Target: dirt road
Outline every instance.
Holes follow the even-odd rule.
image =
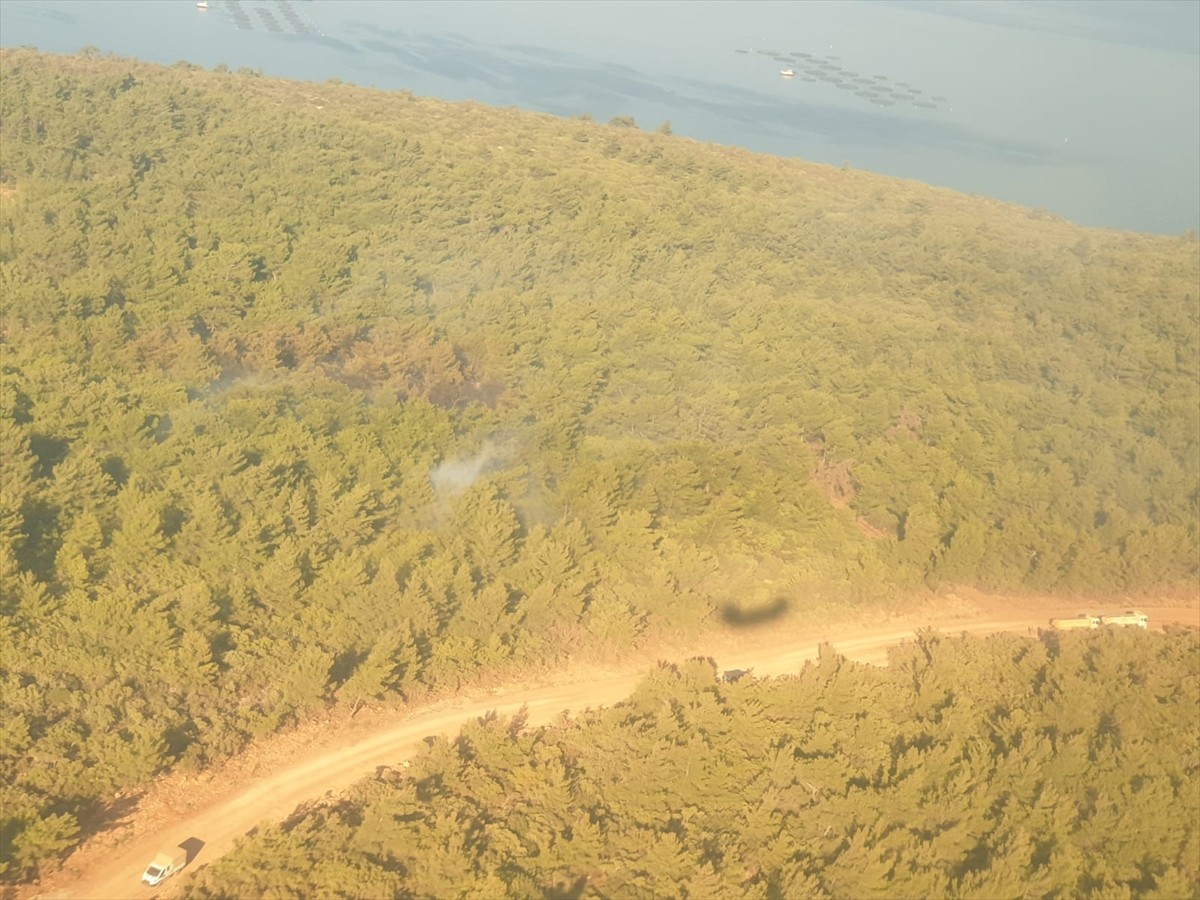
[[[646,668],[644,661],[598,678],[562,673],[558,684],[465,699],[408,715],[354,741],[321,749],[247,785],[233,785],[231,795],[213,797],[204,808],[178,818],[164,828],[136,827],[143,808],[136,810],[119,843],[110,835],[96,839],[77,852],[55,880],[25,894],[45,898],[133,898],[176,895],[186,892],[188,877],[234,848],[236,840],[262,824],[282,820],[300,805],[339,792],[383,766],[394,766],[419,753],[427,736],[454,734],[465,722],[493,711],[505,716],[526,708],[530,725],[546,724],[561,712],[614,704],[629,695]],[[846,625],[800,639],[767,637],[734,645],[708,642],[683,653],[664,651],[663,659],[681,659],[697,655],[712,656],[721,669],[752,669],[756,677],[797,672],[806,660],[816,659],[818,640],[830,640],[837,651],[852,659],[878,664],[886,661],[887,648],[910,638],[923,622],[910,618],[872,629]],[[947,633],[1023,632],[1045,625],[1049,609],[1006,611],[1021,618],[987,619],[979,611],[936,623]],[[140,873],[157,851],[185,843],[198,850],[184,872],[157,889],[139,884]],[[1153,617],[1156,622],[1178,621],[1196,624],[1196,609],[1163,609]],[[1069,616],[1074,611],[1062,608],[1052,614]]]

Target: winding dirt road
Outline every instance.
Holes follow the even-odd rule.
[[[214,798],[203,808],[187,813],[163,828],[139,826],[140,807],[116,836],[109,834],[94,840],[71,857],[62,873],[48,883],[22,893],[43,898],[143,898],[186,893],[188,877],[231,850],[238,839],[263,824],[280,821],[302,805],[342,791],[383,766],[394,766],[420,752],[428,736],[454,734],[465,722],[492,712],[507,716],[526,708],[530,726],[545,724],[562,712],[614,704],[628,696],[646,669],[644,661],[599,678],[560,673],[558,684],[469,698],[407,715],[401,721],[384,722],[369,735],[319,750],[247,785],[230,787],[233,794]],[[922,620],[908,617],[874,629],[848,624],[781,641],[778,634],[737,646],[702,644],[685,653],[662,654],[667,660],[711,655],[722,669],[752,669],[755,676],[796,673],[806,660],[816,659],[818,641],[829,640],[838,652],[852,659],[875,664],[886,662],[887,648],[912,638]],[[1005,610],[1017,618],[997,619],[977,610],[957,618],[945,617],[935,624],[947,633],[985,634],[1005,631],[1024,633],[1045,625],[1048,615],[1072,615],[1070,607],[1052,610],[1043,606],[1036,610]],[[140,873],[156,852],[185,842],[198,849],[185,871],[157,889],[140,885]],[[1195,608],[1149,610],[1155,623],[1178,622],[1196,625],[1199,614]]]

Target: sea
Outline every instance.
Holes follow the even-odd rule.
[[[766,153],[874,171],[1038,208],[1081,225],[1175,235],[1200,228],[1200,3],[1193,0],[974,0],[774,0],[435,0],[206,0],[0,0],[0,44],[69,55],[84,49],[169,64],[180,60],[314,82],[331,79],[453,101],[467,100],[564,116],[632,117],[642,129],[669,127],[677,135]]]

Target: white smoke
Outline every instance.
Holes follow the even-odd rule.
[[[432,485],[439,495],[455,494],[471,486],[482,474],[495,466],[500,461],[500,455],[492,444],[488,443],[474,456],[467,458],[452,458],[441,463],[432,472],[430,478]]]

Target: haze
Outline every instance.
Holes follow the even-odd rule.
[[[238,29],[226,0],[213,0],[204,12],[190,2],[54,2],[6,0],[1,11],[3,45],[32,45],[49,52],[74,53],[84,46],[154,61],[256,68],[270,75],[321,81],[331,78],[434,97],[545,111],[556,115],[631,116],[645,129],[669,120],[675,133],[753,150],[863,168],[1046,209],[1079,224],[1175,234],[1200,227],[1200,4],[1143,2],[1033,2],[952,4],[938,2],[820,3],[510,2],[468,3],[292,2],[288,8],[314,28],[309,35],[268,31],[262,13],[279,16],[282,5],[255,0],[240,3],[250,27]],[[782,80],[772,59],[735,49],[836,53],[846,66],[913,84],[948,99],[939,109],[873,108],[824,85]]]

